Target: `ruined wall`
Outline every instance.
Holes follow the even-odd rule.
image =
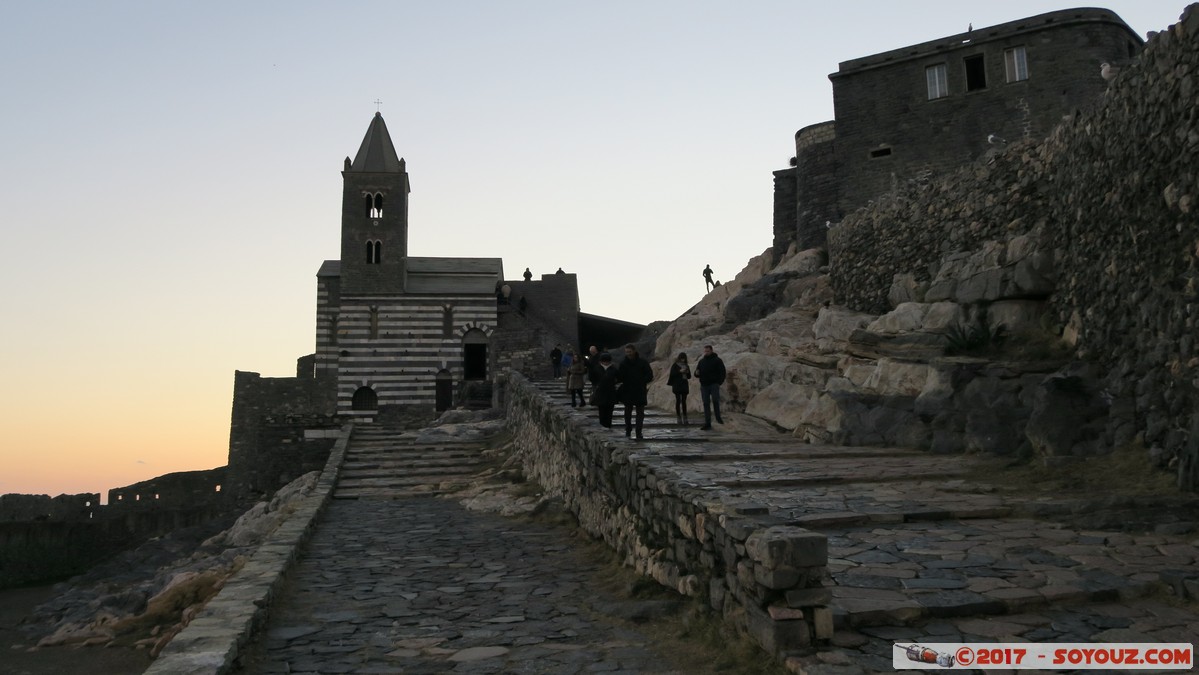
[[[555,407],[521,375],[512,373],[502,383],[505,414],[525,473],[551,494],[562,499],[589,533],[601,538],[624,558],[625,564],[682,594],[698,598],[773,652],[807,646],[814,640],[831,638],[832,619],[827,589],[819,587],[827,566],[827,542],[823,534],[772,522],[762,508],[723,502],[718,493],[686,484],[671,472],[667,463],[644,449],[613,443],[608,433],[598,433],[593,420]]]
[[[227,503],[227,496],[222,490],[226,475],[226,466],[209,470],[171,473],[127,486],[108,490],[108,507],[131,508],[172,508],[187,509],[191,508],[224,507]]]
[[[335,393],[325,378],[263,378],[258,373],[236,371],[231,419],[228,471],[223,491],[228,491],[231,499],[239,503],[272,493],[298,476],[322,468],[334,441],[335,431],[339,426],[335,411]]]
[[[0,495],[0,522],[53,521],[73,521],[89,519],[94,509],[100,505],[100,493],[83,493],[74,495],[63,494],[52,498],[47,495],[9,494]]]
[[[1061,124],[1043,141],[1017,144],[927,185],[912,181],[850,216],[829,232],[830,268],[838,302],[863,311],[882,313],[890,308],[887,297],[895,274],[910,274],[919,283],[934,283],[943,266],[990,245],[996,251],[990,270],[976,270],[979,280],[1009,265],[1004,253],[1022,236],[1052,256],[1050,307],[1080,356],[1099,365],[1106,374],[1112,414],[1124,419],[1113,426],[1136,425],[1146,446],[1160,446],[1169,454],[1178,454],[1187,443],[1195,402],[1193,389],[1199,366],[1194,340],[1199,299],[1199,214],[1196,209],[1199,175],[1194,159],[1199,147],[1199,11],[1193,4],[1179,23],[1151,39],[1138,60],[1125,68],[1098,101]],[[1002,296],[985,290],[974,295],[980,303]]]

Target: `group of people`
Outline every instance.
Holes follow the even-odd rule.
[[[559,378],[566,372],[566,386],[571,395],[571,407],[581,407],[589,403],[597,407],[600,425],[611,428],[614,409],[617,403],[624,404],[625,436],[643,439],[644,410],[647,403],[647,390],[654,376],[650,363],[641,356],[633,344],[624,346],[624,357],[618,366],[613,364],[612,355],[591,346],[587,354],[581,357],[568,349],[565,353],[556,345],[550,353],[554,377]],[[720,408],[720,388],[726,377],[725,365],[710,345],[705,345],[693,373],[686,354],[681,351],[671,366],[667,382],[675,396],[675,408],[678,424],[689,425],[686,400],[690,390],[689,380],[698,379],[704,414],[704,423],[700,430],[711,430],[713,417],[718,424],[723,424]],[[592,388],[590,402],[583,396],[585,381],[590,381]]]

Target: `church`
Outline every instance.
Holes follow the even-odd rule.
[[[315,377],[336,381],[336,413],[343,416],[371,416],[378,410],[399,406],[435,407],[440,410],[454,406],[455,384],[471,381],[487,381],[496,364],[488,344],[497,327],[497,290],[503,287],[503,261],[497,258],[441,258],[408,255],[408,204],[410,185],[405,160],[398,156],[381,113],[376,113],[353,160],[344,159],[340,260],[326,260],[318,270]]]
[[[581,312],[576,275],[561,270],[535,278],[527,267],[520,278],[506,280],[501,258],[413,257],[408,248],[410,182],[405,160],[398,155],[381,113],[375,113],[353,159],[344,159],[339,260],[324,260],[317,272],[315,353],[298,358],[295,377],[263,377],[257,372],[235,372],[226,490],[236,500],[268,494],[303,473],[322,467],[342,424],[348,421],[420,427],[448,408],[490,408],[495,402],[497,378],[510,369],[533,379],[550,377],[549,352],[554,348],[616,347],[637,340],[645,326]]]

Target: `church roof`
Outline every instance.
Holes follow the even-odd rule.
[[[386,173],[399,173],[404,171],[403,165],[395,150],[386,126],[380,112],[376,112],[359,149],[348,171],[353,172]]]

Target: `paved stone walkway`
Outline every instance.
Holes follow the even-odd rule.
[[[270,623],[258,641],[247,649],[240,672],[248,674],[301,673],[683,673],[672,665],[670,656],[656,652],[648,636],[609,615],[636,617],[675,609],[674,602],[620,600],[605,595],[592,581],[601,564],[575,551],[562,528],[470,512],[452,500],[416,497],[400,499],[335,500],[329,505],[281,597],[272,607]]]
[[[962,455],[945,456],[904,449],[807,445],[742,415],[725,413],[726,424],[706,432],[676,425],[673,414],[647,410],[644,441],[624,440],[619,405],[613,440],[635,444],[638,459],[653,466],[658,478],[702,487],[724,504],[740,504],[740,512],[757,514],[763,522],[800,525],[829,536],[829,579],[837,630],[830,647],[809,656],[788,659],[792,672],[825,675],[891,672],[892,645],[898,640],[934,642],[1196,642],[1199,622],[1199,534],[1142,534],[1079,528],[1067,523],[1090,507],[1049,494],[1029,501],[969,478],[975,458]],[[1193,529],[1198,497],[1179,494],[1162,499],[1127,500],[1144,522],[1165,523],[1164,531]],[[553,385],[541,385],[546,395],[568,409],[568,401]],[[569,413],[595,417],[593,408]]]

